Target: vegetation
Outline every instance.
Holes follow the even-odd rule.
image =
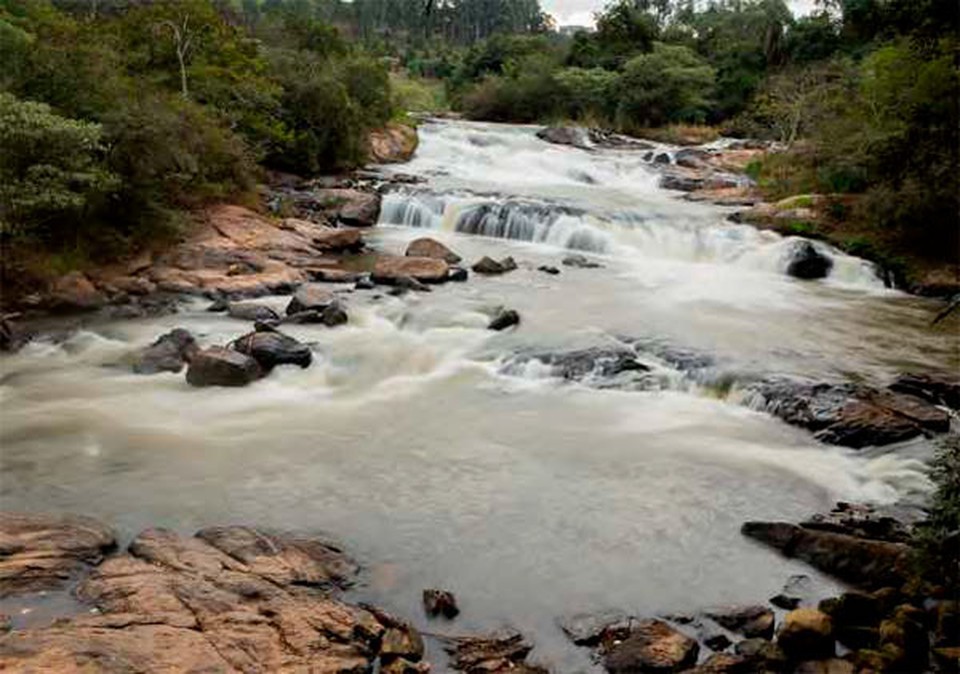
[[[932,478],[936,487],[926,520],[919,528],[920,555],[919,560],[922,572],[928,577],[948,588],[956,588],[960,582],[960,443],[955,435],[944,437],[932,464]]]

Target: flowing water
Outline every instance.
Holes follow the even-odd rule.
[[[512,624],[536,641],[535,658],[565,672],[588,667],[586,655],[569,646],[555,625],[557,616],[612,607],[647,615],[733,601],[766,601],[794,573],[816,574],[740,537],[739,524],[748,519],[798,519],[842,499],[884,502],[916,498],[928,488],[923,467],[924,443],[858,452],[817,445],[809,435],[739,403],[737,392],[714,384],[758,373],[883,382],[899,370],[957,368],[956,344],[947,332],[929,329],[935,305],[885,289],[868,264],[833,251],[834,271],[824,282],[800,282],[783,275],[790,240],[726,222],[723,208],[686,202],[657,187],[657,174],[636,152],[588,151],[544,144],[530,128],[448,122],[424,124],[418,157],[398,170],[428,179],[387,195],[373,244],[399,253],[410,239],[429,233],[472,261],[483,255],[516,257],[519,271],[394,298],[367,291],[345,296],[352,322],[344,328],[290,327],[289,334],[314,344],[315,362],[308,370],[284,367],[243,390],[191,389],[180,375],[135,376],[126,365],[130,352],[175,326],[186,327],[205,344],[225,343],[248,327],[191,303],[175,316],[95,325],[59,343],[38,342],[0,361],[0,508],[86,513],[116,524],[127,538],[148,525],[166,526],[187,533],[206,525],[236,523],[328,534],[341,540],[368,568],[357,594],[420,621],[419,596],[424,587],[446,587],[458,594],[464,614],[448,630],[460,632]],[[714,357],[712,386],[691,380],[648,353],[662,384],[656,391],[627,391],[563,383],[542,366],[506,367],[515,353],[612,344],[626,336],[689,349]],[[604,267],[545,275],[536,266],[558,263],[571,250],[587,253]],[[498,306],[515,307],[524,321],[515,332],[491,333],[484,326]],[[287,298],[265,300],[282,309]]]

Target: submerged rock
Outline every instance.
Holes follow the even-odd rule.
[[[427,589],[423,591],[422,599],[424,608],[428,616],[435,617],[441,615],[451,620],[458,615],[460,611],[455,597],[452,592],[436,589]]]
[[[575,645],[594,647],[600,645],[608,634],[624,633],[629,630],[629,626],[632,619],[622,612],[614,610],[609,610],[593,613],[578,613],[558,620],[558,626]]]
[[[116,537],[111,529],[97,520],[87,517],[68,515],[63,516],[28,513],[0,512],[0,598],[26,593],[51,590],[63,587],[85,569],[100,562],[104,555],[116,546]]]
[[[231,346],[240,353],[252,357],[264,372],[268,372],[276,366],[286,364],[298,365],[302,368],[308,367],[312,361],[312,353],[309,347],[289,336],[276,331],[263,332],[257,331],[243,336],[234,341]]]
[[[512,257],[507,257],[500,261],[497,261],[487,256],[484,256],[472,266],[472,270],[477,273],[487,275],[498,275],[517,269],[516,263]]]
[[[585,256],[580,254],[571,254],[563,258],[562,265],[581,268],[602,268],[601,264],[591,260]]]
[[[424,237],[412,241],[408,246],[405,253],[406,257],[417,257],[430,258],[442,260],[450,264],[456,264],[460,262],[462,258],[442,243],[430,238]]]
[[[469,276],[467,270],[461,267],[450,267],[448,274],[448,280],[452,282],[464,282],[468,280]]]
[[[199,387],[214,386],[235,387],[244,386],[260,378],[263,373],[256,360],[250,356],[241,353],[235,350],[222,347],[211,347],[197,352],[192,359],[187,370],[186,379],[189,384]]]
[[[739,633],[748,638],[758,637],[770,639],[774,634],[774,612],[764,606],[754,605],[746,606],[732,606],[712,609],[704,611],[705,615],[730,631]]]
[[[936,405],[943,405],[955,410],[960,410],[960,379],[946,375],[926,374],[902,374],[889,387],[891,391],[910,395]]]
[[[589,377],[599,377],[610,378],[625,372],[649,372],[649,367],[638,361],[635,352],[624,347],[592,347],[584,349],[555,353],[537,354],[529,357],[540,361],[550,366],[554,375],[569,380],[582,380]]]
[[[833,267],[832,259],[818,250],[810,241],[798,241],[790,250],[786,273],[791,276],[799,279],[810,280],[821,279],[827,277]]]
[[[501,331],[519,324],[521,319],[519,313],[511,309],[506,309],[498,312],[488,325],[488,329],[496,331]]]
[[[550,275],[559,275],[560,271],[557,267],[548,265],[542,265],[538,267],[538,271],[540,271]]]
[[[192,334],[181,328],[177,328],[161,336],[150,345],[139,352],[133,364],[133,371],[138,374],[155,374],[161,372],[169,372],[178,373],[191,359],[198,349],[196,341]]]

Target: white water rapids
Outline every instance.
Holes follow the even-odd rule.
[[[368,238],[377,248],[400,252],[411,239],[429,233],[471,262],[485,254],[517,258],[518,271],[395,298],[370,290],[343,295],[351,320],[346,327],[293,326],[284,331],[315,346],[311,368],[282,367],[245,389],[191,389],[181,375],[134,376],[125,362],[131,352],[176,326],[188,328],[205,344],[222,344],[248,330],[247,324],[205,311],[197,301],[175,316],[93,325],[60,343],[40,342],[0,361],[0,508],[85,513],[117,525],[127,538],[145,526],[166,526],[188,534],[205,525],[235,523],[330,534],[368,567],[358,594],[432,629],[463,633],[510,624],[537,643],[533,658],[563,672],[588,668],[586,654],[568,644],[554,623],[560,615],[615,607],[643,615],[694,609],[722,602],[766,602],[793,573],[818,574],[741,538],[738,527],[747,519],[797,520],[843,499],[888,502],[916,496],[926,490],[922,444],[858,452],[816,444],[809,434],[695,384],[662,363],[664,390],[639,392],[596,389],[559,381],[537,366],[505,371],[502,364],[515,352],[610,344],[619,336],[653,339],[712,355],[718,374],[781,374],[882,383],[896,372],[958,366],[952,335],[928,327],[936,305],[884,289],[864,262],[834,252],[834,273],[824,282],[801,282],[783,275],[783,238],[726,222],[724,209],[685,202],[656,186],[657,175],[636,153],[588,152],[537,141],[532,128],[446,122],[423,125],[417,158],[397,170],[429,179],[386,196],[381,225]],[[447,587],[458,595],[463,613],[449,628],[425,623],[418,603],[425,587]],[[514,333],[487,332],[489,314],[501,304],[519,310],[523,323]],[[569,248],[588,252],[604,268],[578,269],[559,265]],[[541,264],[561,266],[557,277],[536,271]],[[288,298],[265,300],[281,309]]]

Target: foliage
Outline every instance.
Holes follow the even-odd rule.
[[[956,588],[960,582],[960,437],[948,434],[942,441],[932,464],[931,478],[936,488],[931,501],[926,521],[919,526],[920,558],[923,569],[932,580],[948,588]]]
[[[397,111],[406,112],[439,112],[448,110],[449,106],[444,85],[441,81],[419,77],[410,77],[399,74],[393,74],[390,79],[390,83],[394,99],[394,107]]]
[[[575,120],[608,120],[613,118],[616,109],[617,93],[617,85],[620,79],[616,73],[600,68],[585,69],[581,68],[564,68],[556,72],[554,76],[559,89],[562,108],[562,116]]]

